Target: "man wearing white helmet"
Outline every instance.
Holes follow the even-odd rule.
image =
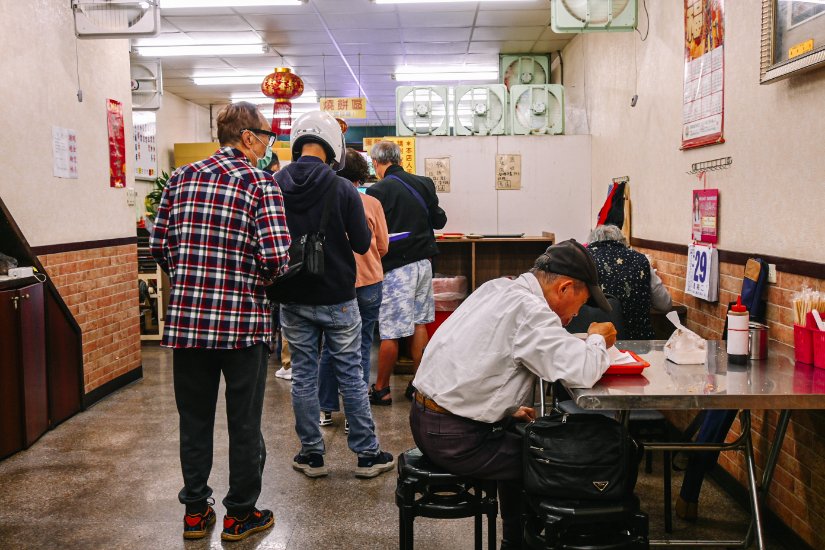
[[[361,321],[355,293],[356,270],[353,252],[363,254],[369,249],[372,238],[358,192],[349,181],[336,175],[334,171],[342,168],[345,160],[345,142],[338,122],[328,113],[317,111],[302,115],[292,126],[291,139],[293,162],[274,176],[283,191],[287,222],[292,239],[298,242],[305,235],[319,231],[325,202],[329,198],[331,202],[324,232],[324,275],[320,277],[300,274],[278,283],[270,296],[281,305],[282,332],[290,344],[293,376],[292,397],[297,433],[301,442],[301,451],[294,457],[293,468],[310,477],[319,477],[329,474],[324,462],[325,447],[319,424],[320,408],[318,396],[319,344],[323,338],[343,397],[345,415],[349,424],[348,445],[358,456],[357,477],[371,478],[394,468],[395,460],[391,454],[380,450],[361,369],[360,346]]]

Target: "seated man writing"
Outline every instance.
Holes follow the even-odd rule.
[[[589,387],[596,383],[609,366],[607,348],[614,344],[616,332],[611,323],[592,323],[586,341],[573,336],[563,328],[589,299],[605,311],[611,310],[600,288],[596,267],[588,251],[573,239],[549,247],[536,261],[532,269],[514,280],[503,278],[487,282],[474,292],[438,329],[426,349],[413,383],[417,390],[410,417],[413,437],[419,449],[435,464],[454,474],[497,480],[503,526],[502,548],[521,548],[521,529],[519,511],[522,469],[522,437],[505,429],[514,421],[531,421],[537,414],[532,407],[534,383],[537,375],[548,381],[561,380],[572,386]]]

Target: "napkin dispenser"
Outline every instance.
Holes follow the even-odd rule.
[[[674,312],[670,312],[667,316],[676,327],[676,329],[664,346],[665,358],[677,364],[704,364],[707,356],[707,341],[692,331],[683,326],[679,320],[678,315]]]

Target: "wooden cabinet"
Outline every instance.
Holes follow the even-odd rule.
[[[21,287],[0,290],[0,377],[0,458],[7,456],[34,443],[49,428],[49,394],[47,384],[44,293],[42,283],[25,284],[21,281]]]
[[[537,257],[543,253],[554,241],[553,237],[490,238],[472,239],[464,237],[457,239],[438,239],[439,255],[434,258],[434,272],[449,276],[457,276],[462,275],[467,277],[469,290],[473,291],[487,281],[504,276],[517,276],[529,270],[533,265]]]

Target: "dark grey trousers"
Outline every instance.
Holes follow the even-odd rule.
[[[254,508],[261,491],[261,483],[266,454],[261,428],[261,418],[267,371],[268,348],[262,343],[247,348],[234,350],[175,349],[173,353],[175,399],[180,418],[180,455],[184,484],[179,494],[179,501],[186,505],[186,513],[199,513],[205,509],[206,499],[213,494],[208,482],[212,466],[215,413],[221,374],[225,380],[225,393],[229,438],[229,490],[222,502],[229,516],[244,517]]]
[[[475,421],[449,414],[435,413],[413,400],[410,416],[411,429],[416,445],[429,460],[453,474],[498,481],[498,491],[504,538],[512,544],[521,540],[520,498],[522,486],[522,437],[516,433],[504,430],[500,426]]]

